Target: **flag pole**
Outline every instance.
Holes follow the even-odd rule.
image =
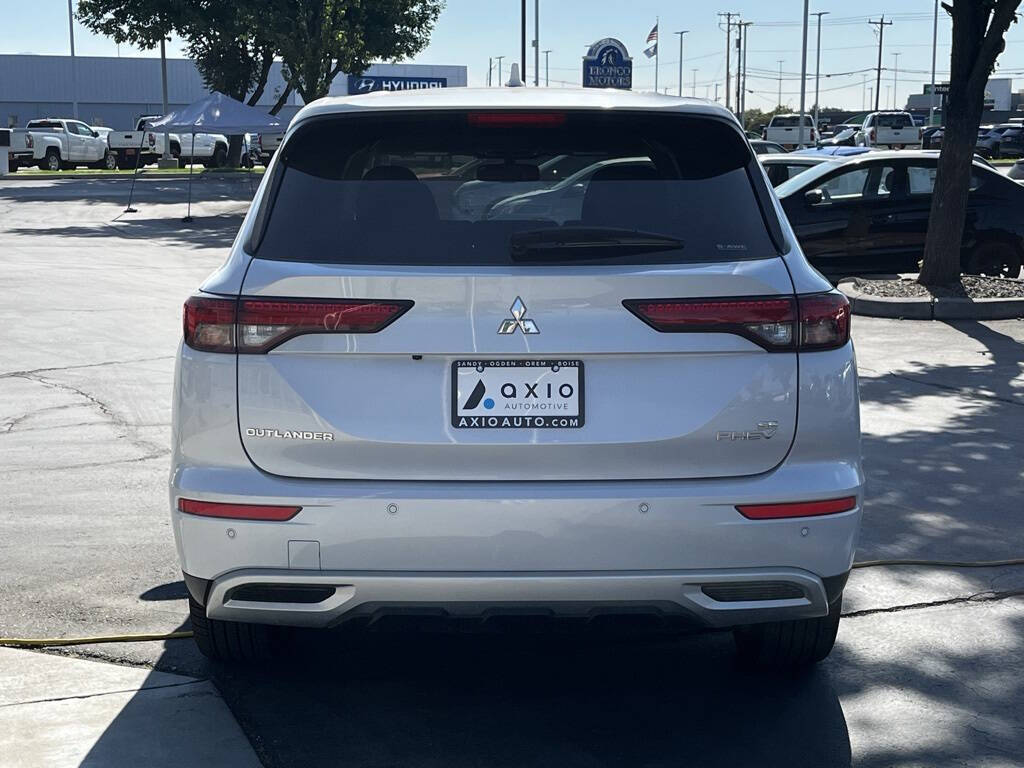
[[[657,15],[655,29],[657,33],[655,41],[655,93],[659,92],[658,86],[659,68],[659,45],[660,31],[659,27],[660,19]]]

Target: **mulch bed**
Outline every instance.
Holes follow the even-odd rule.
[[[987,298],[1024,298],[1024,280],[971,276],[960,277],[960,283],[941,287],[926,287],[910,279],[882,279],[876,280],[860,278],[855,279],[854,284],[857,289],[865,294],[875,296],[901,298],[929,297],[948,298],[954,297],[978,299]]]

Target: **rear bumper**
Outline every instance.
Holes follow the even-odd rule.
[[[574,572],[536,573],[303,572],[261,569],[236,570],[202,586],[208,617],[222,620],[324,628],[352,619],[396,613],[482,619],[506,615],[538,615],[588,619],[609,614],[642,613],[681,618],[696,626],[724,627],[771,620],[808,618],[826,615],[829,602],[836,598],[820,577],[799,569],[785,568],[584,573]],[[292,600],[296,588],[306,588],[305,600]],[[190,585],[195,590],[201,582],[190,576]]]
[[[183,570],[211,618],[305,626],[327,626],[389,606],[481,615],[497,609],[540,609],[543,613],[583,615],[622,608],[683,614],[706,626],[723,626],[777,619],[823,616],[835,594],[828,582],[842,579],[852,565],[862,510],[808,518],[751,521],[736,511],[735,504],[799,501],[862,495],[862,477],[857,463],[784,466],[763,476],[728,480],[582,483],[393,483],[296,481],[268,476],[254,469],[178,469],[171,486],[172,521]],[[176,511],[179,497],[214,501],[298,505],[304,509],[289,522],[269,522],[200,517]],[[265,585],[329,586],[331,596],[315,603],[239,600],[230,595],[238,586]],[[705,586],[738,583],[793,584],[800,594],[779,599],[720,601],[706,594]]]

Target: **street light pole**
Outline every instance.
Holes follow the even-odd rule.
[[[545,87],[549,87],[549,55],[552,51],[549,49],[543,51],[545,58]]]
[[[505,56],[496,56],[497,61],[498,81],[498,86],[501,87],[502,85],[502,61]]]
[[[72,90],[72,100],[73,116],[76,120],[79,119],[79,109],[77,97],[77,78],[73,22],[73,17],[72,0],[68,0],[69,33],[70,43],[71,84]]]
[[[898,97],[896,92],[898,80],[898,58],[901,54],[897,52],[892,54],[894,58],[893,87],[893,110],[897,109],[897,105]]]
[[[814,116],[814,122],[815,130],[817,130],[819,125],[819,112],[820,108],[819,101],[820,69],[821,31],[821,17],[828,14],[830,12],[816,12],[817,20],[817,37],[816,60],[815,93]]]
[[[534,86],[539,87],[539,58],[540,54],[539,43],[539,0],[535,0],[534,5],[534,38],[533,42],[534,52]]]
[[[526,46],[527,8],[527,0],[521,0],[521,69],[520,76],[523,84],[527,83]]]
[[[683,77],[683,61],[684,39],[684,35],[690,30],[684,30],[675,32],[679,37],[679,77],[678,96],[682,97]]]
[[[939,0],[935,0],[934,8],[933,27],[932,59],[931,82],[931,94],[929,114],[929,125],[934,125],[934,119],[936,95],[935,93],[936,81],[936,60],[937,38],[937,27]]]
[[[802,148],[804,146],[803,133],[805,111],[807,62],[808,33],[809,17],[809,0],[804,0],[803,28],[802,45],[802,59],[800,93],[800,114],[799,123],[798,146]]]
[[[692,97],[696,99],[696,78],[699,68],[692,68],[693,77],[692,92]]]

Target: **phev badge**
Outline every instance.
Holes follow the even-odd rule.
[[[510,308],[512,318],[507,318],[501,321],[498,330],[498,334],[504,335],[513,334],[517,328],[525,334],[539,334],[539,329],[534,321],[525,317],[527,310],[526,305],[518,295]]]

